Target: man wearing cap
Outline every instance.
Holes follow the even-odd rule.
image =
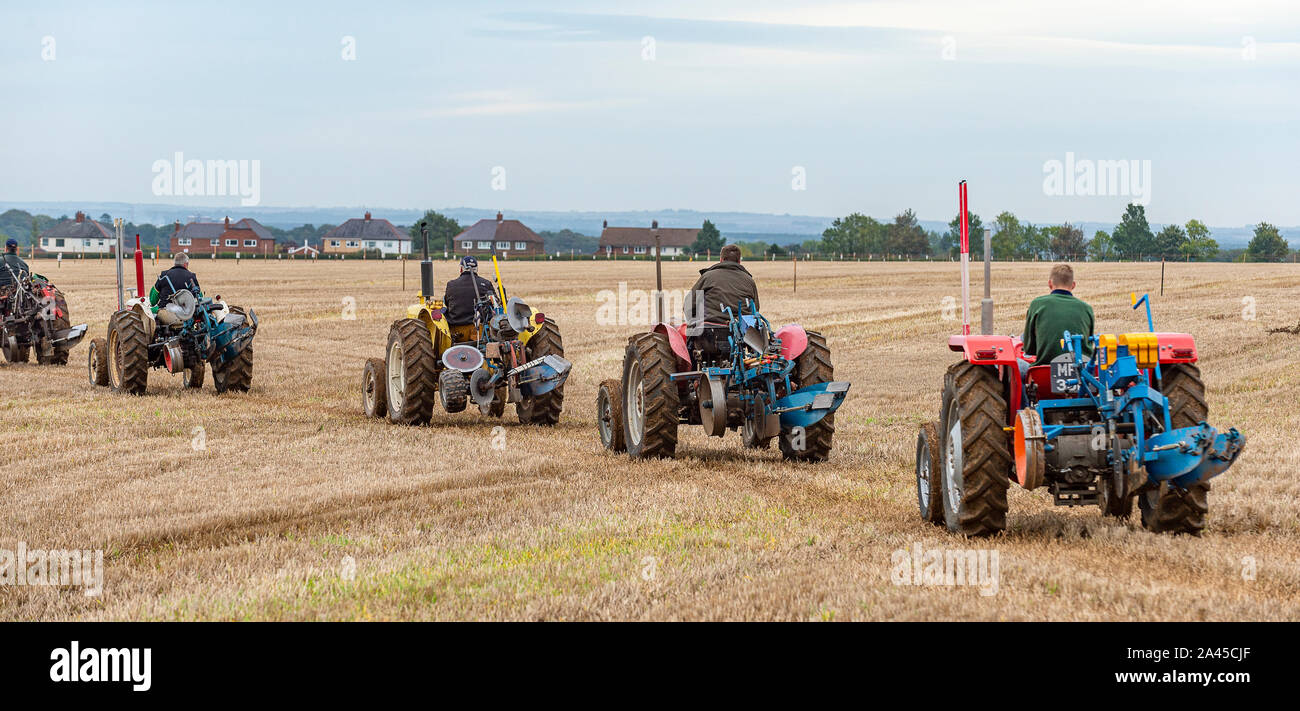
[[[465,256],[460,261],[460,273],[459,277],[447,283],[444,298],[444,315],[457,341],[469,339],[473,327],[476,303],[479,298],[489,298],[494,290],[491,282],[477,275],[478,263],[474,256]]]
[[[5,244],[5,251],[0,261],[0,287],[8,286],[15,283],[15,278],[23,273],[30,273],[30,267],[18,256],[18,242],[10,237]]]

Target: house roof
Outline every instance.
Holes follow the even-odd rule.
[[[409,241],[410,237],[399,230],[389,221],[385,219],[372,219],[367,212],[366,218],[353,218],[345,221],[323,236],[324,239],[402,240]]]
[[[480,220],[456,236],[455,240],[508,241],[513,242],[517,241],[544,244],[544,239],[517,220],[499,220],[486,218]]]
[[[605,226],[602,230],[599,242],[600,247],[647,246],[652,246],[656,243],[649,227],[613,227]],[[695,242],[700,228],[657,228],[664,247],[689,247]]]
[[[113,234],[101,224],[79,212],[77,218],[62,220],[40,234],[40,238],[93,238],[98,239],[102,238],[113,239]]]
[[[190,222],[175,230],[172,236],[180,238],[203,239],[212,239],[221,238],[228,230],[251,231],[258,239],[275,240],[269,230],[256,221],[250,218],[245,218],[235,222],[231,222],[228,228],[225,221],[215,222]]]

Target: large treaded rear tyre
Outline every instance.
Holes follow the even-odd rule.
[[[439,375],[438,379],[439,385],[438,389],[440,403],[445,411],[449,413],[457,413],[465,410],[468,404],[469,385],[467,378],[459,371],[451,369],[445,369]]]
[[[944,416],[941,422],[944,520],[949,530],[969,536],[989,535],[1005,530],[1010,469],[1012,460],[1010,444],[1003,428],[1007,421],[1007,406],[996,370],[990,367],[961,362],[950,367],[945,377]]]
[[[638,334],[630,338],[625,353],[622,382],[624,439],[628,454],[634,458],[674,457],[677,444],[680,402],[677,384],[669,378],[675,369],[675,356],[665,335],[651,332]]]
[[[1137,496],[1143,527],[1154,532],[1199,535],[1203,532],[1208,514],[1210,482],[1198,482],[1185,491],[1167,481],[1158,487],[1141,491]],[[1169,399],[1171,424],[1175,428],[1194,426],[1208,418],[1208,405],[1205,395],[1205,389],[1198,366],[1189,364],[1176,364],[1162,368],[1162,393]]]
[[[383,359],[377,358],[368,358],[363,369],[362,388],[362,398],[363,410],[367,417],[376,418],[387,416],[387,392],[385,380],[386,365]]]
[[[516,404],[516,409],[519,420],[522,424],[553,425],[559,422],[562,411],[564,386],[560,386],[544,394],[525,398]],[[564,356],[562,339],[559,328],[553,321],[547,319],[529,339],[525,347],[526,357],[530,361],[549,355]]]
[[[621,382],[615,379],[607,379],[600,384],[596,398],[597,422],[600,438],[605,449],[615,452],[626,452],[623,422],[623,406]]]
[[[436,359],[432,340],[427,326],[423,321],[408,318],[395,321],[390,330],[385,353],[388,414],[389,420],[397,424],[420,425],[427,423],[433,412],[436,395]]]
[[[125,311],[117,314],[111,319],[107,344],[110,387],[115,392],[142,396],[146,391],[149,366],[147,332],[142,315],[134,311]]]
[[[834,431],[834,412],[805,429],[801,437],[795,432],[783,430],[779,438],[779,445],[784,458],[788,460],[821,462],[828,459],[832,448],[832,439]],[[833,380],[833,369],[830,350],[823,335],[814,331],[807,331],[807,348],[797,357],[795,368],[791,375],[791,387],[796,389]]]

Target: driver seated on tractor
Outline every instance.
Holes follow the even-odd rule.
[[[30,274],[30,267],[18,256],[18,244],[15,239],[11,238],[5,242],[5,251],[0,260],[0,300],[4,300],[6,308],[8,300],[17,285],[16,278],[21,277],[22,273]]]
[[[1095,322],[1093,310],[1090,305],[1074,296],[1073,292],[1076,287],[1073,269],[1067,264],[1058,264],[1051,269],[1048,285],[1050,293],[1034,298],[1028,309],[1023,336],[1023,352],[1036,357],[1034,365],[1045,365],[1067,352],[1060,342],[1065,332],[1084,336],[1084,358],[1091,356],[1091,346],[1086,340],[1093,335]],[[1020,361],[1022,376],[1028,373],[1028,363]]]
[[[692,350],[699,350],[704,358],[715,361],[728,351],[728,320],[723,308],[735,309],[746,300],[752,300],[754,310],[759,308],[758,289],[752,276],[741,264],[741,253],[738,245],[728,244],[721,249],[719,262],[700,271],[701,276],[685,296],[683,308],[685,318],[692,334],[688,347]]]
[[[479,299],[490,298],[494,290],[491,282],[477,275],[478,265],[477,259],[472,256],[465,256],[460,261],[460,275],[446,284],[443,312],[455,343],[476,340],[478,336],[475,330],[475,312]]]
[[[188,253],[180,252],[174,256],[174,266],[161,274],[151,291],[149,301],[156,315],[157,322],[162,325],[173,325],[187,320],[193,313],[171,302],[174,294],[183,289],[190,292],[200,291],[196,275],[187,268],[190,260]]]

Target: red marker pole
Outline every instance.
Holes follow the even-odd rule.
[[[962,301],[963,335],[970,335],[969,302],[969,240],[967,202],[967,191],[966,180],[959,182],[960,247],[961,255]]]
[[[137,298],[143,298],[144,277],[143,276],[143,255],[140,246],[140,236],[137,232],[136,239],[136,244],[134,254],[134,259],[136,271],[137,290],[136,294]]]

